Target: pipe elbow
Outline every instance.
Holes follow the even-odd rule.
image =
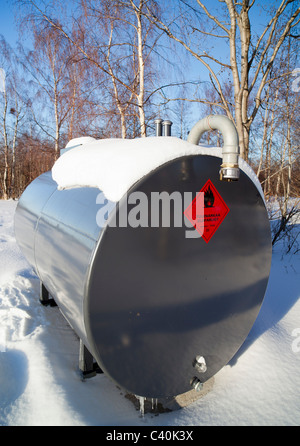
[[[210,115],[205,118],[197,122],[191,130],[188,137],[187,141],[197,145],[199,142],[202,135],[207,131],[219,130],[222,134],[224,143],[222,150],[222,164],[220,170],[220,179],[223,181],[238,181],[240,172],[239,167],[239,141],[237,131],[232,121],[227,117],[223,115]]]

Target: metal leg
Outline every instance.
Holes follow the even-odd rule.
[[[80,341],[79,354],[79,368],[81,372],[83,378],[90,378],[96,376],[96,372],[92,355],[83,343],[81,339]]]
[[[51,296],[46,288],[43,284],[44,283],[40,282],[40,301],[42,305],[47,306],[57,306],[57,305],[55,301]]]

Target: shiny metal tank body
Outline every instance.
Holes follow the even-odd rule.
[[[90,348],[89,342],[86,336],[83,307],[85,291],[86,279],[91,260],[101,229],[96,221],[96,214],[100,207],[96,203],[97,196],[101,193],[98,189],[90,188],[77,188],[59,191],[50,171],[40,176],[29,185],[23,194],[18,204],[15,219],[15,233],[24,254],[49,292],[54,298],[62,312],[72,327],[88,348]]]
[[[183,157],[164,164],[135,184],[129,192],[142,191],[150,200],[151,192],[173,191],[198,193],[210,179],[229,209],[228,214],[208,243],[202,238],[185,238],[186,227],[140,227],[115,227],[108,223],[125,208],[128,215],[133,208],[124,196],[109,212],[107,224],[100,228],[97,219],[101,190],[86,187],[58,190],[50,172],[42,175],[30,184],[21,197],[16,211],[15,222],[16,238],[24,254],[74,330],[89,350],[105,373],[122,388],[137,395],[155,398],[177,395],[188,391],[194,378],[205,382],[227,364],[244,342],[259,312],[267,286],[271,261],[271,243],[269,222],[263,198],[251,178],[242,170],[238,182],[229,183],[220,181],[218,173],[220,162],[218,157],[207,155]],[[205,357],[207,369],[199,372],[195,367],[195,357]]]

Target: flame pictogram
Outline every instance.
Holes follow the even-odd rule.
[[[214,203],[215,200],[214,195],[209,185],[205,192],[204,193],[204,204],[205,208],[208,208],[213,207]]]

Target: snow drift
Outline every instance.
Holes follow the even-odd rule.
[[[1,426],[18,426],[57,425],[80,426],[94,425],[111,426],[187,426],[210,425],[299,425],[300,415],[300,271],[300,256],[283,256],[282,245],[276,245],[273,256],[271,272],[268,288],[260,313],[246,341],[231,362],[216,375],[213,390],[187,408],[157,416],[147,414],[142,419],[131,403],[107,377],[100,375],[83,383],[77,371],[79,341],[62,316],[58,308],[43,308],[39,302],[39,281],[17,247],[13,230],[13,218],[16,201],[0,202],[0,421]]]
[[[197,155],[208,155],[222,158],[222,149],[218,147],[197,146],[188,142],[175,137],[150,137],[146,138],[137,138],[132,140],[122,139],[82,140],[83,144],[76,146],[66,152],[57,160],[52,169],[52,177],[57,182],[59,189],[86,186],[99,188],[110,201],[116,202],[120,200],[136,182],[160,166],[168,162],[184,156]],[[263,197],[261,186],[251,168],[244,160],[240,159],[238,164],[254,182]]]

